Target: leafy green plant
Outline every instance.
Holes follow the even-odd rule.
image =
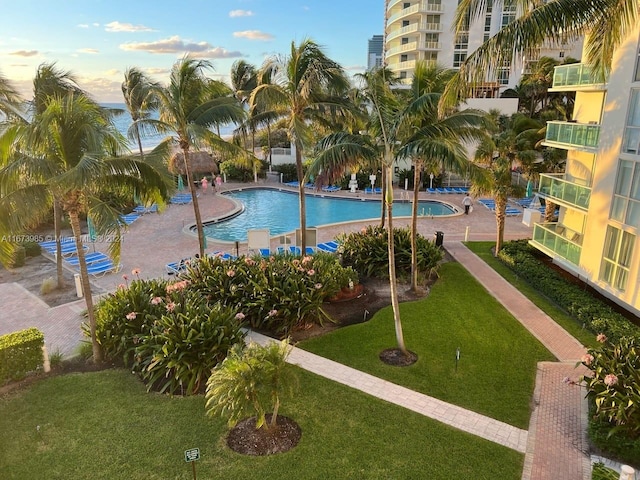
[[[591,372],[591,377],[585,377],[589,399],[593,401],[595,406],[595,418],[609,423],[614,426],[611,432],[621,432],[625,436],[631,439],[640,439],[640,341],[633,337],[624,337],[613,343],[608,342],[605,335],[601,334],[597,338],[603,345],[594,349],[589,349],[581,361]]]
[[[343,236],[340,240],[343,265],[349,266],[362,275],[368,277],[378,276],[384,278],[388,278],[388,254],[386,229],[379,226],[368,226],[360,231]],[[411,272],[411,247],[410,230],[406,228],[394,228],[394,242],[396,269],[399,276],[408,276]],[[442,252],[433,242],[428,240],[422,235],[417,236],[417,260],[419,272],[423,275],[428,275],[437,269],[438,264],[442,258]]]
[[[43,295],[50,293],[55,290],[57,286],[57,282],[55,278],[50,276],[44,279],[43,280],[40,287],[40,293]]]
[[[150,324],[148,330],[133,338],[136,345],[134,371],[139,372],[149,389],[155,388],[163,393],[192,395],[200,392],[214,367],[225,358],[232,347],[243,343],[244,336],[234,310],[217,304],[211,308],[196,294],[186,292],[180,303],[169,303],[167,312]]]
[[[61,349],[56,349],[55,351],[49,354],[49,362],[51,367],[54,368],[62,364],[64,357],[63,353],[59,350]]]
[[[286,368],[286,360],[292,347],[286,338],[280,342],[271,342],[264,347],[253,342],[243,348],[239,345],[230,351],[228,357],[218,366],[213,371],[207,382],[206,399],[206,413],[210,416],[222,415],[228,417],[229,426],[234,426],[240,419],[256,415],[256,427],[269,429],[275,427],[282,397],[293,395],[296,380],[291,369]],[[270,423],[265,422],[268,408],[272,411]]]

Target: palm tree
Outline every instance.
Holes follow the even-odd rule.
[[[257,70],[255,66],[243,60],[237,60],[232,65],[230,75],[231,86],[235,96],[245,109],[248,107],[249,99],[252,92],[257,86],[258,83]],[[252,134],[252,150],[255,146],[255,125],[252,121],[249,115],[248,121],[240,127],[244,140],[244,147],[247,148],[247,137],[246,139],[247,130],[250,130]]]
[[[286,119],[289,139],[296,149],[296,167],[299,186],[300,222],[301,236],[301,252],[306,250],[306,237],[305,178],[303,170],[302,156],[304,151],[312,148],[312,122],[325,123],[333,113],[345,113],[348,109],[348,103],[344,95],[349,87],[349,82],[341,66],[326,56],[321,47],[309,39],[305,39],[297,46],[292,41],[290,54],[286,56],[268,58],[262,67],[260,77],[268,74],[271,82],[259,84],[252,93],[250,99],[250,109],[260,104],[277,116]]]
[[[204,256],[205,244],[204,231],[189,159],[189,153],[193,147],[207,146],[222,152],[231,152],[237,155],[246,155],[246,151],[233,146],[211,130],[224,124],[242,122],[244,113],[238,102],[231,94],[230,88],[222,82],[211,80],[205,76],[205,70],[213,68],[210,62],[185,57],[173,65],[169,83],[166,87],[152,86],[152,94],[159,105],[159,120],[143,119],[138,121],[149,127],[170,134],[155,150],[169,156],[173,153],[171,146],[177,144],[183,155],[187,180],[192,197],[198,237],[200,256]]]
[[[365,135],[359,135],[342,132],[327,136],[320,142],[318,155],[309,170],[313,172],[321,172],[330,181],[341,177],[347,169],[364,161],[370,163],[376,160],[383,170],[383,195],[388,221],[387,232],[390,288],[396,338],[398,348],[405,356],[409,355],[404,339],[399,307],[396,274],[393,223],[393,205],[392,170],[395,157],[396,142],[400,142],[401,137],[400,124],[401,103],[390,87],[392,78],[384,68],[363,74],[360,78],[364,83],[361,91],[369,107],[369,121]]]
[[[425,166],[432,171],[439,167],[459,173],[468,173],[471,167],[464,144],[474,139],[482,138],[483,129],[488,123],[484,121],[485,115],[479,111],[468,109],[462,112],[451,111],[444,114],[438,113],[438,103],[445,85],[453,72],[434,64],[430,64],[420,61],[416,65],[406,106],[400,116],[406,136],[397,154],[398,158],[412,158],[414,165],[414,181],[411,234],[412,263],[411,288],[415,293],[418,289],[417,246],[417,216],[421,173]]]
[[[619,47],[629,33],[636,30],[640,19],[640,4],[635,0],[557,0],[546,2],[535,2],[535,8],[530,9],[531,2],[523,0],[515,0],[517,7],[523,14],[513,22],[504,27],[469,56],[460,68],[458,73],[447,88],[446,103],[453,104],[468,93],[468,84],[483,79],[484,75],[512,61],[513,57],[521,57],[529,52],[534,51],[546,42],[570,42],[586,36],[584,47],[586,63],[592,66],[595,73],[600,79],[604,79],[610,69],[614,51]],[[456,23],[458,31],[474,20],[484,18],[491,3],[486,0],[461,0],[456,11]],[[598,34],[590,35],[591,31]]]
[[[477,176],[472,186],[473,193],[477,195],[490,195],[495,201],[495,211],[497,231],[494,255],[497,256],[503,244],[507,201],[510,196],[521,196],[522,188],[513,184],[512,175],[512,169],[517,159],[536,154],[530,149],[534,147],[522,139],[529,133],[518,120],[523,118],[530,120],[526,117],[514,115],[512,118],[501,117],[496,132],[492,135],[488,135],[479,143],[475,155],[475,161],[484,168],[484,176]]]
[[[123,224],[119,211],[103,199],[101,194],[116,191],[163,203],[167,195],[167,186],[162,175],[154,168],[140,160],[123,157],[108,158],[106,152],[126,153],[125,140],[117,131],[111,120],[110,114],[83,94],[76,92],[50,98],[45,109],[29,131],[29,141],[36,153],[46,152],[46,156],[23,155],[16,151],[10,162],[0,170],[0,184],[6,194],[0,200],[0,217],[7,216],[14,219],[13,227],[20,231],[38,221],[55,201],[59,201],[71,224],[79,259],[80,275],[85,299],[93,349],[93,360],[98,363],[102,361],[102,353],[95,334],[96,327],[91,289],[84,253],[80,224],[80,214],[89,213],[94,221],[97,233],[114,239],[109,248],[110,255],[117,263],[120,252],[120,229]]]
[[[157,109],[157,105],[152,95],[150,94],[154,85],[144,73],[134,66],[126,70],[124,76],[125,78],[121,87],[126,107],[132,119],[131,131],[128,133],[132,139],[136,140],[139,148],[140,156],[144,156],[141,138],[141,129],[144,124],[137,120],[150,118],[152,112]]]

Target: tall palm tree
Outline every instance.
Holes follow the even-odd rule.
[[[475,161],[484,168],[484,175],[476,178],[472,186],[473,193],[480,195],[490,195],[495,201],[496,231],[496,243],[494,255],[498,255],[503,243],[507,201],[510,196],[521,196],[523,189],[517,185],[513,185],[512,174],[513,163],[520,158],[536,154],[531,150],[533,146],[522,138],[530,134],[524,126],[527,122],[519,122],[523,119],[532,120],[522,116],[515,115],[511,117],[500,117],[498,126],[493,135],[488,135],[479,143],[475,155]]]
[[[453,72],[435,64],[429,64],[425,62],[417,62],[405,107],[401,114],[400,119],[406,136],[396,156],[412,159],[414,166],[414,184],[412,210],[411,235],[412,264],[411,287],[413,291],[418,291],[417,245],[417,216],[421,173],[425,166],[431,171],[441,167],[449,171],[465,174],[472,168],[468,159],[465,144],[472,140],[481,138],[487,123],[482,112],[469,109],[461,112],[451,111],[438,114],[438,104],[446,83]]]
[[[128,133],[132,139],[136,141],[138,145],[140,156],[144,156],[141,137],[141,128],[145,125],[137,120],[150,118],[153,111],[157,109],[157,104],[151,94],[152,88],[154,84],[143,72],[136,67],[131,67],[126,70],[124,76],[124,80],[121,87],[126,107],[132,119],[131,131]]]
[[[519,58],[549,41],[557,43],[576,40],[586,35],[584,47],[586,62],[591,65],[599,78],[604,79],[610,69],[614,51],[621,45],[627,35],[636,30],[640,17],[640,4],[635,0],[557,0],[546,2],[535,2],[535,7],[531,8],[532,1],[524,0],[513,0],[522,15],[513,22],[504,27],[469,56],[447,88],[446,103],[453,104],[466,95],[469,83],[483,79],[484,75],[512,61],[514,57]],[[456,24],[459,31],[471,21],[485,17],[487,10],[492,3],[487,0],[461,0],[456,11]],[[598,34],[590,35],[591,31]]]
[[[159,113],[159,120],[148,119],[138,120],[148,127],[170,135],[155,149],[169,157],[172,153],[172,146],[176,145],[182,151],[186,175],[192,198],[199,244],[199,255],[204,257],[205,243],[204,230],[189,159],[191,149],[205,146],[221,152],[231,152],[236,155],[246,156],[247,152],[227,142],[211,130],[224,124],[241,122],[244,117],[244,112],[228,86],[221,82],[206,78],[205,71],[212,68],[211,62],[185,57],[173,65],[169,83],[166,87],[160,86],[152,86],[152,94],[158,103]]]
[[[312,147],[312,122],[325,123],[332,114],[347,112],[348,106],[345,95],[349,86],[349,82],[342,67],[325,55],[321,47],[308,38],[296,46],[292,41],[289,55],[272,57],[266,60],[259,75],[269,75],[272,82],[259,84],[252,93],[250,99],[251,108],[260,104],[279,117],[286,119],[289,139],[296,149],[296,166],[299,188],[301,243],[300,247],[304,253],[306,246],[306,232],[305,179],[302,160],[303,152]]]
[[[234,95],[241,104],[244,109],[248,109],[250,114],[251,111],[248,107],[249,99],[252,92],[257,86],[258,82],[257,70],[255,66],[243,60],[237,60],[232,65],[230,73],[230,80]],[[250,130],[252,134],[252,150],[255,146],[254,144],[255,130],[255,125],[251,120],[251,115],[248,116],[246,124],[239,126],[244,139],[245,148],[247,148],[247,131]]]
[[[323,175],[331,181],[342,176],[346,169],[363,161],[371,163],[376,160],[383,170],[383,196],[388,220],[387,235],[388,247],[390,291],[396,337],[398,348],[405,356],[409,354],[404,341],[398,298],[393,226],[393,205],[392,172],[396,151],[396,143],[401,141],[401,124],[399,120],[402,109],[398,96],[391,90],[390,79],[383,68],[361,75],[363,85],[361,91],[369,106],[369,120],[365,136],[341,132],[327,136],[320,142],[318,154],[310,168],[312,172],[324,171]]]
[[[6,194],[0,200],[0,217],[6,216],[14,221],[12,227],[19,231],[39,220],[55,201],[59,201],[71,224],[79,259],[80,274],[91,335],[94,362],[102,362],[102,353],[95,334],[96,327],[91,289],[84,253],[80,224],[80,214],[91,214],[98,234],[114,238],[108,250],[114,261],[118,262],[120,251],[120,229],[123,225],[118,209],[103,200],[101,194],[116,191],[136,195],[145,200],[153,200],[163,204],[167,194],[167,185],[163,177],[156,169],[140,160],[126,157],[108,157],[106,152],[126,153],[125,140],[112,123],[110,114],[82,93],[73,93],[48,99],[47,106],[29,132],[29,141],[37,155],[24,155],[16,151],[10,162],[0,169],[0,187]]]

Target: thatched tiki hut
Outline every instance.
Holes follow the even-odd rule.
[[[195,152],[189,152],[190,173],[194,176],[194,179],[198,178],[196,174],[209,174],[214,175],[219,174],[218,163],[221,159],[218,157],[204,151],[199,151]],[[181,152],[177,152],[169,159],[169,169],[171,173],[179,175],[186,175],[184,159],[184,154]]]

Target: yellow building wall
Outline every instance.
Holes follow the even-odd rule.
[[[601,118],[604,104],[607,92],[602,91],[578,92],[576,94],[573,118],[575,120],[579,123],[601,123]]]
[[[575,150],[568,153],[564,179],[582,186],[591,186],[593,177],[593,173],[595,166],[595,155],[592,153]]]

